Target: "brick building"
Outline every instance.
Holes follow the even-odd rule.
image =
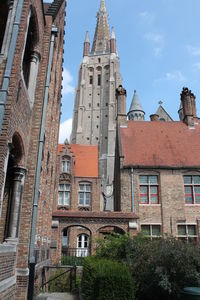
[[[52,246],[51,256],[53,263],[60,261],[62,253],[71,256],[86,256],[94,252],[96,239],[103,235],[113,232],[117,232],[124,233],[129,231],[129,223],[134,220],[135,216],[131,213],[111,212],[106,212],[103,210],[104,206],[104,200],[101,189],[101,181],[99,176],[98,157],[98,145],[63,144],[58,147],[57,169],[58,173],[57,180],[57,190],[54,205],[52,227]]]
[[[51,234],[51,223],[52,205],[54,189],[56,161],[56,153],[60,115],[62,69],[65,4],[65,0],[56,0],[51,4],[43,4],[43,0],[3,0],[0,4],[0,297],[0,299],[26,299],[27,297],[28,283],[32,284],[34,279],[34,269],[38,270],[42,260],[48,262]],[[30,293],[28,298],[31,299]]]
[[[115,210],[126,212],[134,212],[138,217],[138,230],[144,230],[150,237],[165,235],[172,235],[181,239],[197,241],[200,233],[199,229],[200,215],[200,160],[199,156],[200,148],[200,125],[196,113],[196,105],[194,95],[185,87],[181,94],[181,103],[179,111],[180,121],[165,120],[160,120],[157,114],[151,116],[151,122],[131,120],[127,120],[124,110],[118,117],[118,129],[116,145],[115,184],[115,200],[114,204]],[[121,88],[117,90],[117,97],[119,105],[126,102],[126,94],[125,89]]]

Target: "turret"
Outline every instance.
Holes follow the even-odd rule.
[[[145,118],[145,112],[143,110],[138,97],[136,93],[136,91],[135,89],[131,105],[129,111],[127,115],[128,115],[128,119],[130,120],[139,121],[143,121]]]
[[[90,50],[90,44],[88,31],[87,30],[84,44],[83,57],[88,56],[89,56]]]
[[[196,103],[194,94],[187,88],[183,88],[181,95],[181,101],[183,109],[183,121],[189,126],[194,126],[196,118],[197,118],[196,107]]]
[[[110,52],[111,54],[114,53],[116,54],[117,52],[116,44],[116,40],[114,31],[114,27],[112,27],[112,30],[110,42]]]

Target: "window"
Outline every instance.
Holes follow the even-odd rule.
[[[89,183],[80,183],[79,186],[79,206],[90,206],[91,198],[91,184]]]
[[[158,190],[158,177],[154,175],[146,176],[147,175],[143,176],[143,175],[139,177],[140,185],[140,203],[143,204],[157,204],[159,203]]]
[[[145,235],[151,237],[151,238],[160,237],[161,235],[161,225],[153,225],[149,224],[151,225],[141,225],[141,231],[144,232]]]
[[[58,205],[65,205],[69,206],[70,204],[70,184],[59,184],[59,188],[58,195],[59,193],[58,201]]]
[[[98,86],[101,86],[101,74],[98,74]]]
[[[68,160],[63,160],[62,163],[62,172],[65,173],[70,173],[70,161]]]
[[[195,243],[197,240],[197,236],[196,225],[194,224],[190,225],[186,224],[181,224],[179,225],[178,226],[178,239],[185,240],[183,241],[191,242]]]
[[[186,175],[188,176],[184,176],[184,181],[185,199],[185,203],[188,204],[200,204],[200,176],[192,176]]]
[[[89,77],[89,84],[91,84],[92,86],[93,82],[93,76],[91,74]]]

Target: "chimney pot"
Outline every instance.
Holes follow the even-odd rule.
[[[153,123],[153,121],[156,122],[154,121],[159,121],[159,115],[157,114],[152,114],[150,115],[150,119]]]

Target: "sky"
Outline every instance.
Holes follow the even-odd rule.
[[[148,122],[150,114],[155,113],[159,105],[159,101],[163,101],[163,106],[174,120],[178,120],[178,111],[180,103],[180,94],[184,86],[188,87],[196,95],[197,111],[200,112],[199,108],[200,88],[200,47],[199,22],[200,0],[106,0],[106,5],[109,15],[109,24],[110,28],[114,26],[120,60],[120,69],[123,80],[123,85],[127,91],[127,112],[129,108],[135,88],[146,115],[145,118]],[[65,139],[70,137],[73,111],[74,95],[75,88],[78,80],[78,70],[82,60],[83,44],[86,30],[89,30],[90,43],[92,44],[96,23],[96,15],[99,8],[100,0],[68,0],[66,11],[65,46],[64,59],[62,111],[59,142],[62,143]]]

